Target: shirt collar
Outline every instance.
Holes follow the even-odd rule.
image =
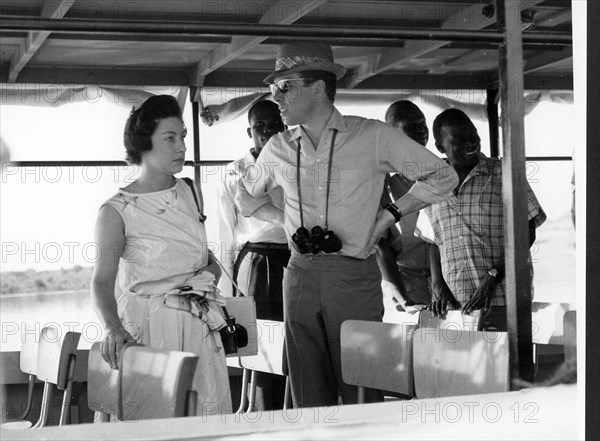
[[[475,167],[471,171],[468,175],[489,175],[493,166],[492,161],[488,158],[482,153],[480,152],[479,161]]]
[[[347,127],[346,122],[344,117],[334,105],[332,114],[325,128],[325,132],[329,129],[335,129],[341,132],[347,131]],[[303,128],[299,125],[294,129],[290,139],[292,142],[299,138],[303,136]]]

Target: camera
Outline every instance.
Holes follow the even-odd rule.
[[[327,253],[331,253],[339,251],[342,249],[342,244],[340,239],[331,230],[323,230],[323,228],[319,226],[314,226],[310,233],[304,226],[297,229],[296,233],[292,235],[292,239],[297,246],[301,254],[315,254],[321,251]]]

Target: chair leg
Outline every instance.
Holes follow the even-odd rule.
[[[365,388],[362,386],[358,386],[358,404],[364,404],[365,402]]]
[[[290,380],[289,375],[286,375],[285,387],[284,396],[283,410],[287,410],[288,409],[291,402],[291,384]]]
[[[245,409],[247,404],[248,394],[247,390],[248,386],[248,382],[249,370],[244,368],[243,370],[241,390],[240,405],[236,413],[237,414],[243,413]]]
[[[248,408],[246,412],[247,413],[254,411],[256,402],[256,391],[257,375],[257,371],[252,371],[250,383],[250,387],[249,400]]]
[[[186,403],[185,416],[196,416],[197,414],[197,405],[198,395],[196,391],[194,390],[188,390],[186,396]]]
[[[33,398],[35,382],[36,378],[35,376],[30,374],[28,377],[28,391],[27,396],[26,407],[21,415],[18,419],[18,421],[23,421],[27,417],[31,410]]]
[[[36,428],[43,428],[46,424],[49,411],[49,407],[51,402],[52,394],[52,389],[53,385],[45,381],[44,385],[44,389],[43,393],[39,419],[33,427]]]
[[[70,354],[69,361],[67,379],[65,389],[63,395],[63,399],[59,423],[59,426],[62,426],[66,424],[68,419],[72,392],[74,374],[76,359],[76,354]]]

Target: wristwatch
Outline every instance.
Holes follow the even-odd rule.
[[[387,211],[388,211],[394,216],[395,222],[395,223],[399,222],[402,217],[402,214],[399,209],[394,203],[391,203],[384,207]]]
[[[491,276],[495,278],[497,278],[499,277],[499,273],[498,269],[497,269],[493,267],[489,271],[488,269],[488,274]]]

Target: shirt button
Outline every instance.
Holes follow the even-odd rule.
[[[461,234],[459,237],[462,241],[463,237]]]
[[[320,186],[319,185],[318,189],[321,190],[324,188]]]
[[[320,215],[320,218],[323,219],[324,217],[324,215]]]
[[[320,159],[316,159],[316,162],[320,162]]]

